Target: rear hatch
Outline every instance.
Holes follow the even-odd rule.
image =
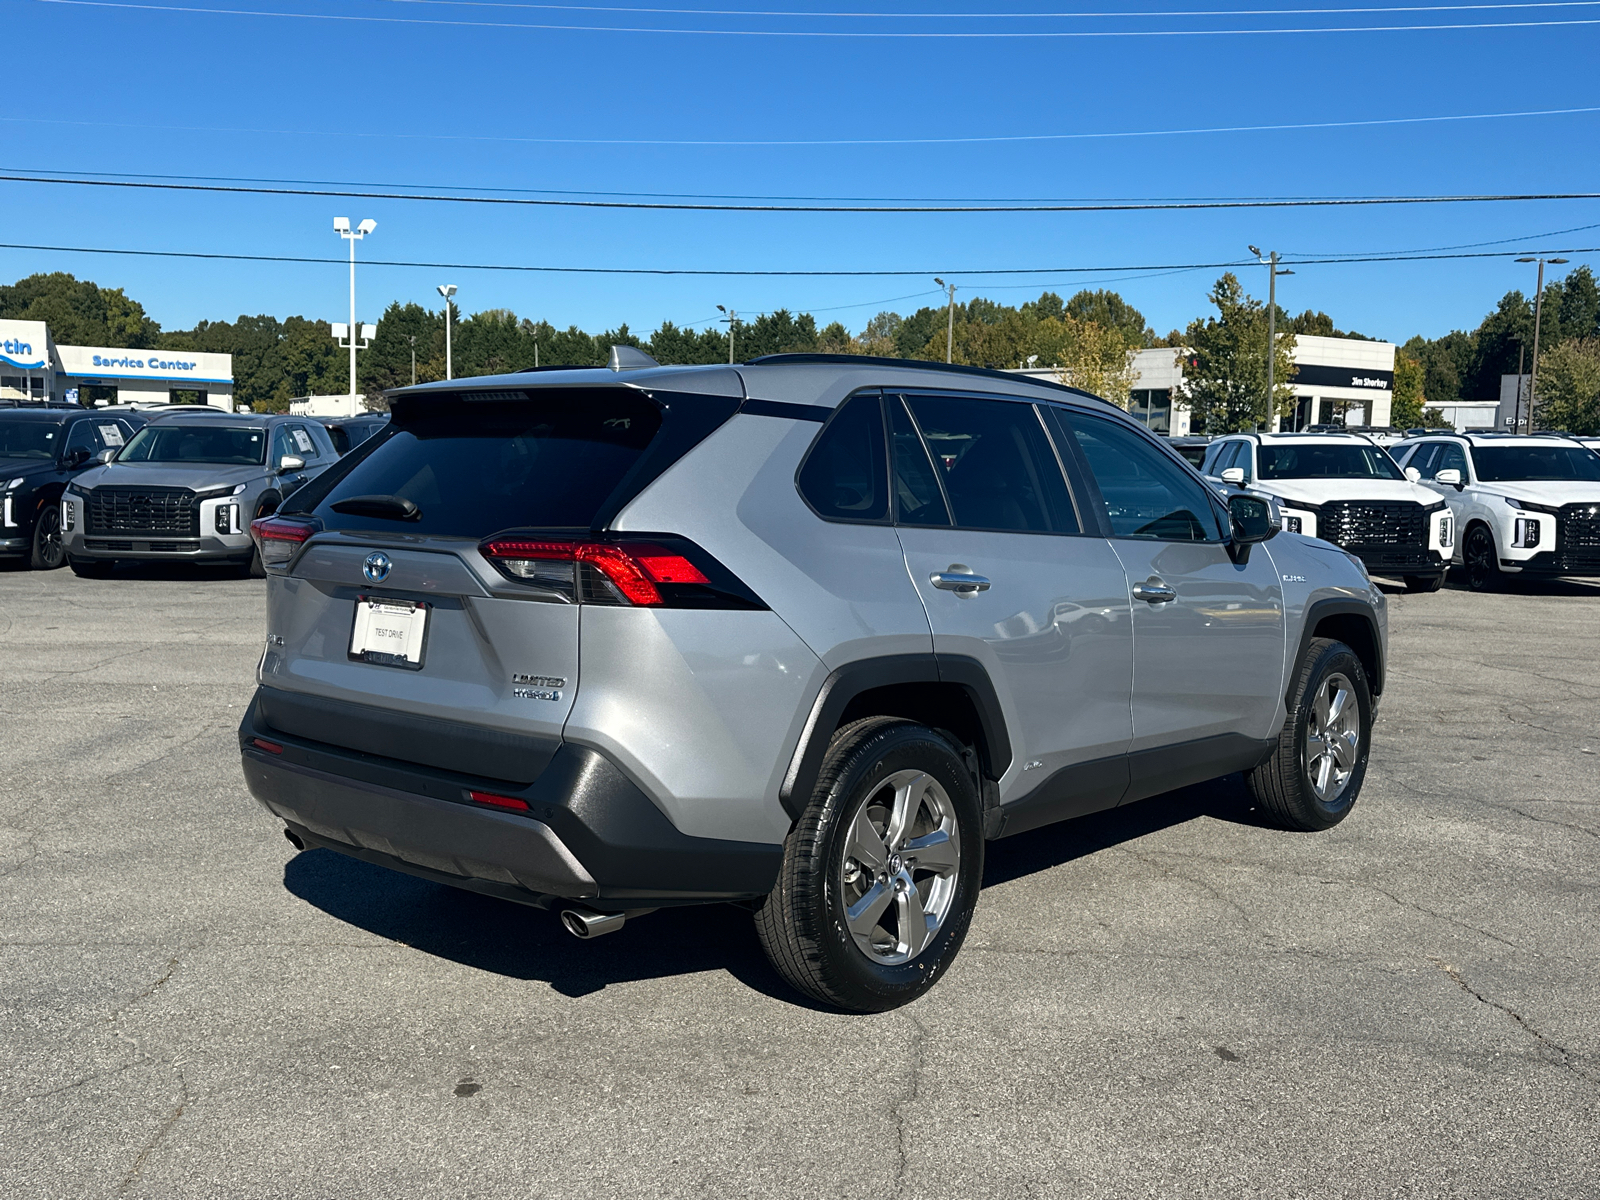
[[[590,538],[645,486],[736,411],[738,399],[610,387],[412,393],[395,398],[391,425],[296,495],[272,523],[291,543],[279,546],[257,531],[269,565],[268,648],[261,665],[260,717],[279,732],[362,752],[479,777],[529,783],[553,756],[579,684],[579,619],[595,588],[579,561],[496,564],[481,547],[507,532],[560,544]]]

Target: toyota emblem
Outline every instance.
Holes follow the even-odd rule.
[[[381,583],[387,578],[392,566],[392,562],[388,555],[379,551],[368,555],[364,561],[363,568],[364,575],[367,580],[374,583]]]

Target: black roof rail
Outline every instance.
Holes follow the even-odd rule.
[[[1032,385],[1060,390],[1070,394],[1105,402],[1102,398],[1084,390],[1056,382],[994,368],[890,357],[806,352],[765,355],[750,359],[741,365],[782,365],[797,364],[866,365],[918,369],[999,379],[1013,383],[1024,382]]]

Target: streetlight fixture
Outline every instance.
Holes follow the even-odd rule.
[[[452,312],[452,298],[457,291],[457,286],[453,284],[437,286],[437,291],[445,300],[445,315],[447,366],[447,380],[453,379],[452,344],[451,318]]]
[[[356,350],[368,348],[377,328],[370,324],[358,325],[356,318],[356,243],[376,230],[376,221],[364,218],[353,231],[348,217],[335,217],[333,224],[334,230],[350,244],[350,304],[348,324],[332,323],[332,334],[349,352],[349,415],[354,416],[358,411],[356,386]]]
[[[955,284],[948,284],[940,278],[935,277],[935,283],[941,287],[948,290],[947,348],[947,364],[952,363],[953,345],[953,300],[956,289]]]
[[[726,315],[721,319],[729,325],[729,365],[733,365],[735,360],[734,349],[735,326],[737,321],[737,315],[736,311],[720,305],[716,305],[718,312],[722,312]]]
[[[1548,263],[1552,265],[1566,264],[1569,260],[1558,257],[1547,258],[1529,256],[1516,258],[1515,262],[1524,263],[1537,262],[1538,266],[1536,290],[1534,342],[1533,346],[1529,388],[1528,409],[1526,421],[1528,433],[1532,434],[1532,411],[1537,402],[1537,380],[1542,303],[1544,266]],[[1520,399],[1520,375],[1519,371],[1519,399],[1517,417],[1518,423],[1517,432],[1521,432],[1522,417]]]
[[[1268,418],[1269,426],[1273,416],[1275,390],[1275,318],[1276,312],[1275,289],[1276,278],[1294,274],[1291,269],[1278,269],[1279,255],[1275,250],[1265,257],[1258,247],[1251,245],[1247,248],[1264,265],[1269,265],[1268,337],[1267,346],[1267,390],[1269,405]],[[1313,425],[1317,414],[1313,413]]]

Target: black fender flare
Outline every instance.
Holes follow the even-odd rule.
[[[976,711],[983,738],[979,753],[979,770],[985,779],[998,780],[1011,762],[1012,751],[998,695],[984,665],[971,657],[917,653],[877,657],[848,663],[831,672],[816,695],[780,788],[779,799],[791,819],[798,820],[814,789],[830,740],[850,702],[866,691],[902,684],[954,684],[967,694]]]
[[[1302,620],[1299,644],[1294,658],[1287,664],[1285,702],[1286,706],[1292,706],[1293,698],[1290,693],[1298,676],[1300,667],[1304,663],[1316,626],[1328,616],[1350,615],[1360,617],[1369,627],[1375,666],[1369,685],[1374,696],[1382,694],[1386,668],[1385,655],[1386,651],[1372,607],[1360,601],[1347,598],[1330,597],[1312,602],[1306,609]]]

